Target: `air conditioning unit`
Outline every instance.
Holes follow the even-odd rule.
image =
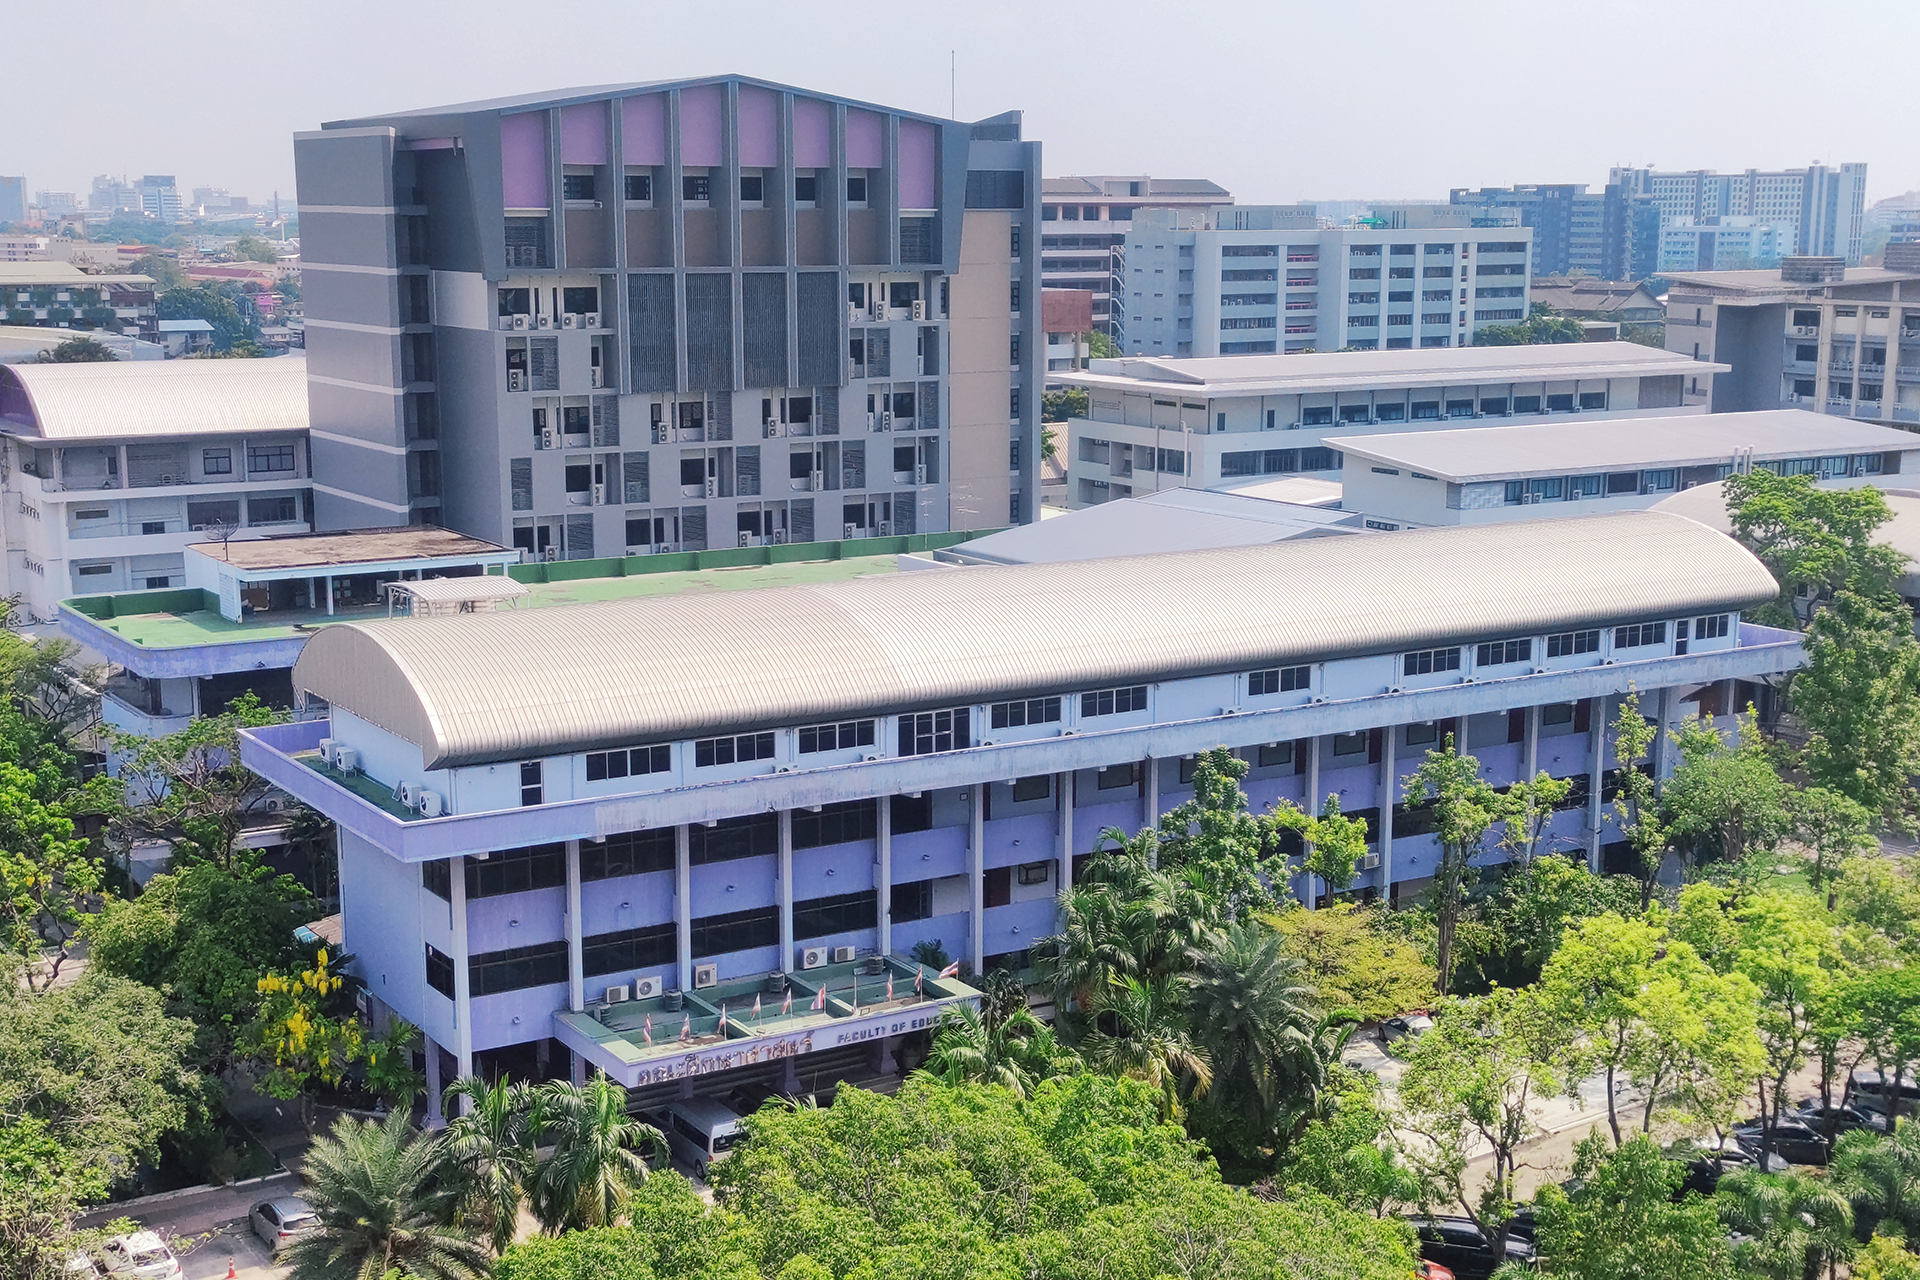
[[[528,328],[529,320],[529,316],[523,313],[512,315],[512,323],[511,327],[516,330],[524,330]]]
[[[713,498],[717,496],[717,478],[712,477],[708,477],[705,482],[705,496],[708,498]]]
[[[673,549],[673,544],[664,542],[654,545],[654,552],[657,554],[663,554],[670,553]]]
[[[284,810],[286,802],[278,797],[268,797],[263,804],[267,813],[279,813]]]
[[[539,329],[547,329],[552,327],[552,317],[546,314],[542,314],[536,317],[535,327]]]
[[[662,444],[672,442],[672,427],[664,422],[654,424],[653,443]]]
[[[787,533],[783,530],[776,530],[772,536],[774,545],[784,545],[787,541]]]
[[[503,330],[512,330],[515,326],[515,317],[511,315],[503,315],[498,318],[498,327]]]
[[[633,999],[640,1000],[655,998],[661,994],[663,987],[662,979],[656,976],[652,977],[637,978],[633,985]]]
[[[890,411],[883,411],[880,415],[880,430],[887,431],[892,429],[894,420],[894,414]]]
[[[605,994],[605,1001],[608,1005],[630,1001],[631,997],[631,987],[626,984],[615,984],[608,987]]]
[[[879,521],[877,532],[879,537],[891,536],[892,530],[890,521]]]
[[[694,966],[693,986],[697,989],[711,988],[718,985],[717,966],[712,964]]]
[[[596,365],[590,368],[590,387],[597,389],[604,387],[604,371],[600,366]]]
[[[606,501],[606,486],[603,484],[594,484],[591,490],[593,505],[604,505]]]
[[[887,317],[887,308],[883,300],[876,294],[870,304],[870,318],[875,321],[885,321]]]
[[[338,746],[335,749],[335,767],[345,773],[358,773],[360,766],[358,751],[350,747]]]
[[[856,535],[857,526],[852,523],[845,523],[843,526],[843,539],[853,539]]]
[[[561,318],[561,327],[564,329],[574,329],[577,325],[577,317],[575,313],[564,313]]]
[[[559,554],[557,548],[549,548],[544,551],[542,558],[546,562],[557,562],[559,559]]]
[[[827,956],[827,949],[822,947],[810,947],[802,949],[801,968],[806,971],[823,967],[828,963]]]
[[[782,425],[777,417],[769,417],[764,420],[764,438],[778,438],[782,436]]]
[[[926,319],[926,305],[924,301],[915,299],[912,304],[912,318],[917,321]]]
[[[525,390],[523,372],[519,370],[509,369],[507,373],[508,392],[520,392]]]
[[[926,476],[926,468],[924,464],[916,465],[914,471],[915,479],[914,481],[916,485],[923,485],[927,483]]]
[[[597,312],[584,313],[583,320],[584,327],[591,329],[597,329],[601,327],[601,315]]]
[[[743,530],[738,532],[738,537],[737,544],[739,548],[747,548],[751,546],[751,541],[752,535],[748,532]]]
[[[559,447],[560,443],[558,433],[551,427],[541,429],[541,449],[546,450],[551,450]]]
[[[1358,869],[1363,870],[1375,870],[1381,865],[1381,854],[1369,854],[1362,857],[1358,863]]]
[[[445,811],[443,797],[437,792],[429,789],[421,788],[418,793],[416,806],[422,815],[428,817],[442,816]]]
[[[332,737],[321,738],[319,745],[320,759],[327,764],[332,764],[335,741]]]
[[[855,959],[856,948],[852,946],[845,946],[832,948],[832,962],[837,964],[842,963],[850,963]]]

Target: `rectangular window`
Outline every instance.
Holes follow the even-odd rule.
[[[1405,739],[1408,747],[1433,744],[1438,741],[1438,725],[1430,721],[1417,724],[1409,724],[1405,730]]]
[[[1058,722],[1061,718],[1061,699],[1057,696],[991,704],[990,723],[992,728],[999,729]]]
[[[1436,401],[1421,401],[1412,403],[1412,419],[1417,420],[1434,420],[1440,418],[1440,403]]]
[[[1283,692],[1308,689],[1310,685],[1311,667],[1302,665],[1284,668],[1269,669],[1251,672],[1248,677],[1248,692],[1250,696],[1263,696]]]
[[[697,958],[750,949],[776,946],[779,941],[779,912],[777,907],[766,907],[697,918],[691,921],[690,939],[692,955]]]
[[[203,472],[208,475],[224,475],[232,473],[232,450],[228,448],[209,448],[203,450]]]
[[[904,756],[919,755],[967,748],[972,745],[969,725],[970,711],[966,707],[949,710],[905,714],[899,717],[899,755]]]
[[[521,803],[523,807],[536,806],[542,803],[543,787],[543,770],[542,761],[522,762],[519,767],[521,786]]]
[[[1524,638],[1480,644],[1477,648],[1476,666],[1503,665],[1531,660],[1531,638]]]
[[[291,443],[282,445],[247,446],[248,470],[250,474],[269,472],[291,472],[294,468],[294,447]]]
[[[674,870],[676,863],[676,847],[675,832],[671,827],[612,834],[603,841],[583,840],[580,845],[580,873],[582,882],[603,880],[623,876]]]
[[[594,174],[563,174],[563,201],[592,201],[596,199],[596,187]]]
[[[793,906],[793,932],[796,940],[829,936],[877,928],[878,915],[877,894],[871,889],[858,892],[795,902]]]
[[[1293,742],[1284,742],[1263,744],[1258,748],[1256,762],[1259,767],[1274,767],[1292,765],[1294,760]]]
[[[651,174],[629,174],[624,175],[624,199],[630,202],[652,202]]]
[[[670,923],[583,937],[582,942],[583,975],[589,977],[672,964],[676,958],[676,926]]]
[[[484,859],[469,857],[465,864],[465,887],[468,900],[563,886],[566,882],[565,845],[559,842],[494,852]]]
[[[695,767],[707,767],[772,759],[775,754],[775,735],[771,732],[763,732],[695,741]]]
[[[694,824],[689,827],[689,865],[701,865],[758,856],[772,856],[778,853],[778,821],[776,815],[769,813],[720,820],[712,825]]]
[[[470,995],[476,997],[566,982],[568,978],[567,942],[560,941],[473,955],[469,961]]]
[[[1015,802],[1029,802],[1047,799],[1051,796],[1051,775],[1042,774],[1014,779],[1012,786],[1012,794]]]
[[[421,880],[423,888],[445,901],[450,901],[450,887],[451,883],[450,864],[448,860],[442,859],[421,864]]]
[[[450,957],[429,943],[425,947],[425,966],[427,986],[450,999],[455,998],[455,981],[453,963]]]
[[[1367,754],[1369,747],[1369,735],[1365,730],[1349,733],[1333,735],[1333,753],[1335,757]]]
[[[1574,723],[1576,709],[1574,703],[1548,704],[1542,708],[1541,721],[1543,725],[1552,726]]]
[[[1597,629],[1551,635],[1547,637],[1547,657],[1552,658],[1571,656],[1599,651],[1600,633]]]
[[[1113,790],[1131,787],[1135,784],[1135,766],[1129,762],[1102,768],[1097,771],[1096,779],[1098,790]]]
[[[614,751],[587,753],[585,762],[586,780],[590,782],[667,772],[671,767],[671,747],[668,743]]]
[[[1406,653],[1403,657],[1403,674],[1407,676],[1423,675],[1440,672],[1455,671],[1460,669],[1461,652],[1459,646]]]
[[[1582,410],[1604,410],[1607,406],[1607,394],[1604,390],[1594,392],[1582,392],[1579,396],[1579,405]]]
[[[893,923],[898,924],[927,919],[932,916],[932,880],[922,880],[892,886],[890,897],[890,915]]]
[[[292,522],[298,520],[298,501],[294,495],[270,495],[258,497],[250,497],[247,501],[247,520],[249,525],[254,525]],[[150,532],[165,532],[163,528]]]
[[[709,176],[705,174],[684,174],[683,179],[683,200],[688,203],[706,203],[710,200],[711,185]]]
[[[756,204],[762,202],[764,195],[764,180],[760,174],[745,175],[740,176],[740,198],[742,202]]]
[[[1572,410],[1574,406],[1574,398],[1572,394],[1551,394],[1546,397],[1548,412],[1567,412]]]
[[[818,813],[797,809],[792,816],[792,841],[794,849],[807,849],[874,839],[877,833],[877,802],[871,798],[823,805]]]
[[[1533,396],[1514,396],[1513,405],[1515,413],[1539,413],[1541,408],[1541,398],[1536,395]]]
[[[817,203],[818,177],[814,174],[795,174],[795,200],[797,204],[810,205]]]
[[[798,731],[798,750],[800,754],[810,754],[875,745],[875,720],[869,719],[831,724],[801,727]]]
[[[1725,638],[1730,632],[1730,615],[1722,614],[1695,618],[1693,630],[1695,639]]]
[[[1147,706],[1147,686],[1140,685],[1081,694],[1081,714],[1083,718],[1126,713],[1145,710]]]
[[[1614,630],[1614,649],[1620,649],[1664,644],[1666,640],[1666,622],[1648,622],[1618,627]]]

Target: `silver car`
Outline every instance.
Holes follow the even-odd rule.
[[[100,1246],[99,1254],[111,1280],[179,1280],[182,1274],[180,1265],[165,1242],[155,1232],[144,1230],[111,1239]]]
[[[289,1196],[255,1203],[250,1212],[250,1223],[255,1234],[277,1255],[282,1248],[296,1239],[317,1229],[320,1225],[317,1216],[305,1201],[297,1197]]]

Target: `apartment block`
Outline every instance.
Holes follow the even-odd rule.
[[[1804,168],[1773,171],[1751,170],[1726,175],[1708,171],[1659,171],[1648,168],[1614,168],[1608,180],[1629,194],[1650,196],[1658,209],[1662,227],[1687,218],[1698,221],[1715,216],[1739,216],[1792,228],[1792,255],[1842,257],[1849,266],[1859,265],[1866,222],[1865,196],[1867,164],[1850,162],[1836,167],[1815,163]]]
[[[1264,477],[1302,476],[1337,482],[1343,467],[1340,437],[1367,429],[1423,433],[1474,419],[1558,422],[1571,433],[1599,419],[1672,414],[1682,410],[1684,386],[1726,367],[1626,342],[1219,358],[1095,360],[1087,371],[1054,374],[1057,381],[1089,388],[1089,412],[1066,422],[1069,506],[1081,507],[1170,488],[1236,487]]]
[[[1463,347],[1472,345],[1474,332],[1488,324],[1510,324],[1527,318],[1532,233],[1523,229],[1321,227],[1311,206],[1247,206],[1205,214],[1147,209],[1136,220],[1127,240],[1123,302],[1127,328],[1122,350],[1133,356],[1199,356]]]
[[[1795,232],[1790,225],[1763,222],[1751,217],[1712,215],[1704,219],[1683,218],[1672,221],[1661,231],[1659,268],[1661,272],[1742,270],[1772,266],[1794,252]]]
[[[1245,759],[1252,807],[1339,799],[1370,833],[1350,896],[1402,901],[1427,886],[1439,859],[1431,812],[1405,791],[1404,777],[1426,750],[1451,737],[1498,786],[1543,770],[1574,783],[1546,844],[1611,869],[1627,854],[1603,816],[1616,776],[1605,727],[1628,690],[1663,728],[1767,699],[1763,681],[1801,662],[1800,638],[1739,620],[1777,590],[1764,568],[1733,540],[1682,517],[1634,514],[1392,534],[1395,556],[1375,537],[1314,538],[1188,553],[896,574],[814,587],[323,627],[299,655],[293,685],[329,706],[327,720],[244,731],[242,761],[340,824],[343,947],[371,997],[426,1031],[430,1084],[475,1070],[525,1076],[601,1070],[649,1101],[883,1071],[945,1005],[975,997],[914,956],[931,948],[980,972],[1027,967],[1032,947],[1059,926],[1056,898],[1109,827],[1136,831],[1191,796],[1195,754],[1225,745]],[[1511,573],[1553,565],[1553,591],[1513,591]],[[674,635],[683,659],[659,664],[633,635]],[[1309,615],[1297,607],[1300,583],[1355,583],[1365,591],[1321,590]],[[1323,888],[1277,864],[1276,881],[1323,902]],[[1675,763],[1664,733],[1653,768],[1663,777]],[[524,656],[562,650],[578,659],[557,667]]]
[[[1449,202],[1485,218],[1496,212],[1517,212],[1520,224],[1534,232],[1534,268],[1539,275],[1561,276],[1575,274],[1614,280],[1638,280],[1654,273],[1659,247],[1659,210],[1650,196],[1635,194],[1622,183],[1609,183],[1601,193],[1588,192],[1585,184],[1528,184],[1509,188],[1453,189]]]
[[[1095,321],[1106,334],[1120,341],[1126,332],[1123,309],[1113,304],[1124,277],[1125,241],[1139,210],[1150,208],[1203,210],[1232,205],[1232,193],[1205,179],[1155,179],[1145,175],[1053,177],[1043,180],[1041,212],[1042,228],[1042,278],[1046,288],[1084,290],[1092,293]]]
[[[1039,144],[1022,140],[1018,113],[966,125],[731,75],[507,99],[332,123],[296,138],[319,522],[324,529],[435,522],[548,559],[579,559],[998,527],[1033,516],[1040,381]]]
[[[108,329],[152,338],[156,332],[157,304],[154,279],[142,274],[118,272],[89,274],[71,263],[30,258],[19,261],[0,262],[0,319],[9,325],[91,330]]]

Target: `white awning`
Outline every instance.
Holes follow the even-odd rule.
[[[474,575],[468,576],[391,582],[387,584],[390,608],[402,598],[409,600],[412,617],[422,617],[459,613],[490,612],[506,601],[515,602],[531,594],[527,586],[504,575]]]

